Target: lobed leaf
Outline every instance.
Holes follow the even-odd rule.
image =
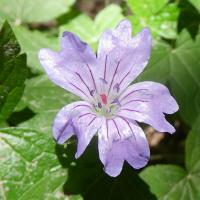
[[[0,6],[1,4],[0,11],[0,23],[2,19],[6,19],[11,21],[15,23],[16,24],[20,24],[26,22],[26,23],[35,22],[45,22],[51,20],[68,11],[70,6],[74,3],[74,0],[48,0],[48,2],[46,2],[42,0],[36,0],[32,1],[28,0],[29,1],[23,0],[17,0],[19,1],[13,0],[0,0]]]
[[[42,73],[44,72],[39,61],[38,57],[38,53],[41,48],[50,48],[54,50],[58,50],[58,46],[59,42],[58,43],[58,38],[50,36],[47,35],[47,34],[37,31],[31,31],[23,27],[19,26],[18,27],[14,27],[14,31],[19,42],[23,52],[26,52],[27,56],[27,62],[28,66],[30,66],[32,72],[35,73]]]
[[[145,27],[150,27],[150,28],[152,32],[153,36],[157,37],[159,36],[167,38],[176,38],[177,33],[176,29],[177,25],[177,21],[179,13],[179,11],[178,7],[176,3],[170,3],[169,4],[167,0],[147,0],[143,1],[131,0],[127,0],[128,5],[133,13],[133,17],[130,17],[131,20],[133,24],[134,29],[136,33]]]
[[[150,187],[151,192],[155,194],[160,200],[173,200],[180,199],[187,200],[200,199],[200,190],[199,186],[200,182],[200,164],[199,160],[200,152],[200,133],[199,135],[200,127],[200,118],[198,118],[195,124],[186,141],[186,170],[178,166],[172,165],[159,165],[148,167],[140,174],[141,177]]]
[[[10,115],[20,99],[23,93],[24,87],[24,82],[27,76],[26,55],[24,54],[19,55],[20,49],[19,45],[12,30],[10,26],[7,22],[5,22],[2,27],[1,31],[0,32],[0,63],[0,121],[4,120]]]
[[[20,200],[35,199],[41,200],[46,199],[64,199],[64,196],[61,191],[62,189],[62,185],[66,179],[66,171],[63,170],[58,161],[54,152],[54,143],[52,139],[48,135],[39,133],[32,131],[20,129],[12,128],[5,129],[0,129],[0,155],[1,159],[0,180],[0,199],[16,199]]]
[[[114,4],[111,4],[98,13],[93,21],[91,18],[84,14],[82,14],[75,18],[65,25],[61,26],[59,31],[60,35],[65,31],[70,31],[77,34],[81,39],[91,45],[94,50],[96,50],[98,41],[100,36],[105,29],[110,29],[115,27],[124,17],[122,14],[122,9],[118,6]],[[82,24],[82,26],[79,25]]]
[[[200,0],[189,0],[189,1],[200,13]]]

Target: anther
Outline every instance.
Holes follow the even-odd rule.
[[[118,93],[120,89],[120,88],[118,83],[117,83],[113,86],[113,90],[117,92]]]
[[[102,108],[102,106],[100,102],[98,102],[98,107],[101,108]]]

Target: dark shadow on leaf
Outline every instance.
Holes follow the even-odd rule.
[[[81,194],[85,200],[135,200],[156,200],[155,196],[150,192],[149,187],[138,175],[138,171],[135,170],[126,164],[125,164],[122,172],[117,178],[113,178],[104,173],[102,165],[98,157],[97,138],[94,138],[84,153],[77,161],[74,157],[76,150],[76,143],[73,138],[71,144],[60,146],[62,145],[56,145],[56,153],[60,162],[62,166],[68,170],[68,178],[66,182],[63,187],[64,193],[67,195],[77,194]]]
[[[11,126],[17,126],[18,124],[30,119],[35,116],[35,113],[27,107],[25,108],[24,109],[17,112],[13,112],[7,120],[8,124]]]
[[[178,20],[178,32],[181,32],[182,30],[182,29],[186,28],[194,39],[197,34],[199,29],[200,21],[200,15],[199,13],[193,5],[187,0],[181,0],[179,6],[181,10]]]
[[[70,21],[71,20],[72,20],[76,17],[81,14],[75,7],[74,5],[72,8],[71,6],[71,9],[66,13],[58,17],[56,20],[59,25],[63,25]]]

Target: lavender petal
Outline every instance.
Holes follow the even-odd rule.
[[[151,38],[149,29],[145,28],[139,34],[132,38],[131,33],[132,32],[131,23],[127,20],[123,20],[117,27],[113,32],[109,30],[104,32],[101,36],[98,49],[97,58],[101,66],[108,66],[105,71],[105,67],[100,68],[99,74],[99,77],[106,77],[106,80],[110,86],[109,90],[117,84],[122,92],[143,70],[147,63],[150,56],[151,44]]]
[[[134,168],[138,169],[144,167],[147,163],[149,159],[150,153],[147,140],[144,133],[140,127],[136,123],[129,121],[125,118],[115,117],[114,122],[111,120],[105,120],[100,131],[99,130],[98,144],[100,160],[101,160],[104,166],[104,169],[107,174],[114,177],[119,175],[122,169],[124,161],[126,161]]]
[[[158,131],[163,132],[167,132],[172,133],[176,130],[167,122],[163,113],[172,114],[178,110],[178,105],[175,100],[170,94],[169,90],[163,85],[158,83],[152,82],[146,81],[148,82],[143,82],[137,83],[127,88],[127,90],[120,96],[119,100],[123,106],[118,110],[118,114],[123,116],[137,121],[146,123],[150,125]]]
[[[66,141],[72,136],[75,135],[78,139],[78,145],[77,150],[76,157],[78,157],[82,154],[92,138],[97,131],[99,127],[100,125],[101,127],[101,119],[99,119],[96,115],[92,113],[91,108],[91,106],[87,103],[83,101],[79,101],[79,102],[72,103],[62,108],[57,115],[54,121],[53,128],[53,135],[55,139],[59,144],[63,144]]]
[[[95,87],[92,81],[93,77],[91,77],[91,73],[96,70],[96,66],[97,64],[95,55],[87,44],[81,41],[79,37],[69,32],[64,32],[61,42],[61,46],[62,48],[60,52],[55,52],[49,49],[41,49],[39,53],[39,59],[46,72],[48,76],[54,83],[67,90],[75,94],[85,100],[91,98],[90,92],[95,89]]]

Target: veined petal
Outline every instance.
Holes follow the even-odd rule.
[[[53,124],[53,135],[56,141],[60,144],[62,144],[63,143],[73,135],[75,134],[74,125],[74,119],[76,119],[76,117],[84,113],[89,112],[89,113],[92,112],[90,104],[87,103],[83,101],[77,101],[79,102],[75,102],[63,107],[57,114]],[[74,131],[71,131],[72,130]]]
[[[101,125],[101,119],[96,116],[92,111],[92,107],[87,103],[83,101],[79,101],[79,102],[72,103],[62,108],[56,117],[53,126],[53,135],[56,141],[60,144],[64,143],[67,140],[73,135],[75,135],[78,139],[78,145],[77,149],[76,158],[80,156],[84,151],[94,135],[96,133],[98,129]]]
[[[138,169],[143,167],[147,164],[150,154],[148,143],[145,135],[141,128],[133,121],[128,120],[123,117],[119,116],[113,119],[105,119],[101,128],[99,132],[98,138],[98,142],[99,154],[100,159],[104,165],[105,172],[111,176],[115,177],[115,176],[119,175],[122,169],[125,160],[134,168]]]
[[[157,109],[158,107],[163,113],[170,114],[175,113],[179,108],[179,107],[176,101],[171,95],[168,89],[165,85],[155,82],[149,81],[146,81],[142,82],[136,83],[128,87],[120,96],[119,100],[122,104],[123,105],[127,103],[132,100],[137,99],[145,102],[149,101],[154,103]]]
[[[76,158],[80,157],[85,150],[87,146],[91,140],[93,136],[97,133],[99,128],[101,127],[102,123],[102,118],[98,117],[94,115],[89,115],[89,116],[81,118],[81,120],[79,117],[75,124],[78,129],[77,133],[78,143],[77,151],[75,155]]]
[[[131,85],[133,86],[128,87],[126,91],[121,94],[119,99],[121,106],[117,113],[121,115],[137,121],[146,123],[152,126],[157,130],[161,132],[167,132],[172,133],[176,130],[167,122],[163,113],[172,114],[178,110],[178,105],[175,100],[170,94],[169,90],[163,85],[158,83],[152,82],[146,81],[148,82],[142,82]]]
[[[61,44],[62,50],[64,50],[66,54],[67,54],[71,57],[67,58],[72,60],[75,59],[80,61],[81,62],[86,62],[86,61],[90,63],[95,62],[93,61],[97,58],[96,57],[94,53],[90,47],[85,42],[81,41],[79,37],[72,33],[67,31],[66,31],[62,33]]]
[[[115,48],[119,44],[115,44],[120,41],[122,46],[124,43],[125,42],[127,46],[131,39],[132,30],[132,26],[130,22],[131,21],[126,20],[122,20],[118,25],[115,30],[111,31],[112,30],[106,30],[102,35],[100,39],[97,53],[98,57],[105,56],[103,55],[107,54]]]
[[[55,52],[48,49],[41,49],[39,53],[39,57],[40,61],[46,72],[48,76],[54,83],[67,90],[81,97],[82,99],[87,100],[91,98],[91,91],[95,90],[96,86],[95,79],[93,74],[96,69],[97,64],[96,63],[96,57],[88,45],[80,40],[77,36],[69,32],[64,32],[61,42],[61,46],[62,48],[60,52]]]
[[[130,40],[132,36],[132,25],[130,21],[126,19],[124,20],[122,20],[117,26],[114,32],[113,33],[115,37],[120,38],[123,42],[127,42],[127,44]]]
[[[151,44],[151,37],[149,29],[145,28],[138,34],[132,38],[131,35],[131,23],[127,20],[123,20],[117,27],[114,31],[105,31],[101,37],[99,44],[97,57],[100,64],[101,65],[98,76],[102,78],[108,82],[108,93],[112,92],[113,89],[117,84],[120,91],[121,91],[130,84],[133,80],[135,78],[142,72],[147,63],[150,56]]]

